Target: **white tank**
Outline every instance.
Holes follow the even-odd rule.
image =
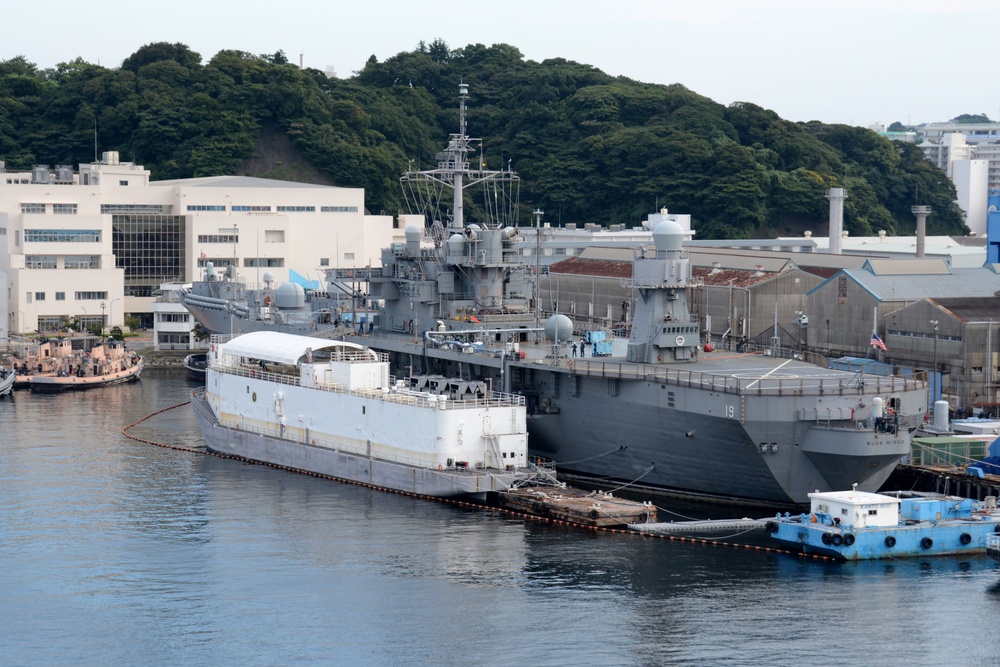
[[[949,431],[949,405],[947,401],[943,400],[934,401],[933,410],[933,424],[936,430],[943,431]]]
[[[873,398],[871,407],[872,413],[872,418],[877,419],[882,418],[884,413],[884,400],[880,397],[877,396]]]

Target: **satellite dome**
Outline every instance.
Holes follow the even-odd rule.
[[[265,271],[263,274],[263,281],[265,284],[274,282],[274,277],[271,271]]]
[[[422,233],[419,227],[415,225],[410,225],[406,227],[404,234],[407,242],[419,242],[422,237]]]
[[[449,237],[447,244],[448,244],[448,251],[451,253],[459,254],[463,252],[465,244],[465,239],[461,234],[455,233]]]
[[[573,329],[572,321],[565,315],[557,313],[550,316],[546,322],[544,327],[546,338],[550,341],[554,341],[558,340],[563,341],[568,340],[572,337]]]
[[[305,306],[305,294],[304,290],[300,285],[292,283],[284,283],[277,288],[276,293],[276,305],[280,308],[286,309],[297,308],[301,308]]]
[[[680,224],[671,220],[663,220],[653,229],[652,234],[657,251],[672,251],[681,250],[684,237],[684,231]]]

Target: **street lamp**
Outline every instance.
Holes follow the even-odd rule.
[[[940,394],[940,388],[939,383],[937,380],[938,376],[937,371],[937,347],[939,324],[939,320],[930,320],[934,333],[933,354],[932,379],[934,390],[933,400],[937,400]]]
[[[102,311],[101,322],[102,325],[101,330],[101,334],[103,337],[106,322],[105,319],[105,313],[106,303],[102,300],[100,307]]]

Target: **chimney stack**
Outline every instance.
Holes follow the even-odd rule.
[[[917,217],[916,228],[916,257],[921,258],[925,256],[926,222],[926,218],[931,212],[931,206],[913,206],[910,211]]]
[[[844,200],[848,197],[846,189],[842,188],[829,188],[827,196],[830,202],[829,225],[829,254],[841,254],[841,238],[843,227],[843,214]]]

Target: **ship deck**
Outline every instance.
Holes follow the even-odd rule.
[[[500,345],[452,348],[428,345],[428,354],[458,363],[470,363],[499,369],[504,362],[522,366],[561,370],[576,375],[610,378],[635,379],[700,387],[726,393],[765,395],[810,395],[873,392],[880,394],[914,390],[926,387],[926,378],[920,374],[909,376],[876,376],[818,366],[801,360],[777,358],[758,353],[738,353],[727,351],[700,352],[696,362],[660,363],[636,363],[627,361],[623,355],[574,357],[563,348],[554,355],[551,343],[520,342],[515,349]],[[377,349],[413,354],[422,354],[424,342],[415,336],[376,332],[372,335],[347,337]],[[617,341],[615,347],[624,349],[624,341]]]

